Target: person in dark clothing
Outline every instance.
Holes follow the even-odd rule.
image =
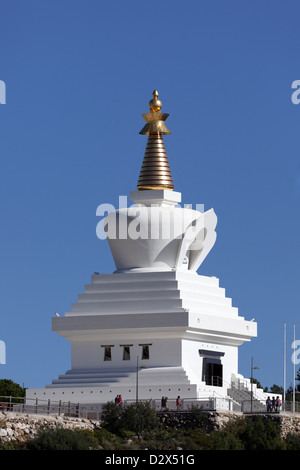
[[[276,409],[276,401],[274,396],[272,399],[272,411],[275,411]]]

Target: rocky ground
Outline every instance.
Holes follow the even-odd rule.
[[[94,430],[98,423],[85,419],[65,417],[66,416],[52,416],[34,415],[9,412],[0,412],[0,442],[16,441],[23,442],[35,436],[41,427],[61,427],[71,429]]]

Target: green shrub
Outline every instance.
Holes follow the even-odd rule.
[[[98,442],[90,431],[77,430],[73,430],[61,428],[41,428],[38,432],[37,436],[27,442],[27,449],[30,450],[89,450],[98,448]]]
[[[101,448],[105,450],[120,450],[124,448],[125,446],[124,440],[115,434],[112,433],[106,429],[102,428],[94,431],[94,436],[97,440]]]
[[[123,413],[123,409],[119,405],[114,403],[115,402],[107,402],[103,407],[103,412],[101,418],[101,423],[102,427],[114,434],[120,434],[121,430],[121,418]]]
[[[103,408],[103,413],[101,419],[101,426],[112,433],[120,436],[124,436],[133,433],[139,436],[144,433],[150,432],[159,426],[159,421],[154,410],[151,407],[151,402],[137,402],[123,408],[112,402],[108,402]]]
[[[242,450],[244,449],[244,445],[242,441],[236,436],[231,432],[226,430],[216,430],[216,431],[211,432],[210,437],[212,441],[212,448],[215,450]]]
[[[121,423],[122,429],[133,431],[136,435],[140,436],[155,429],[159,426],[159,421],[156,414],[155,410],[152,409],[150,402],[137,402],[132,404],[125,408],[123,414],[121,418]]]
[[[207,413],[203,412],[202,408],[199,408],[193,405],[192,404],[190,416],[191,417],[192,427],[201,428],[208,430],[206,431],[210,430],[211,424],[210,426],[210,421]]]
[[[14,382],[10,379],[0,379],[0,397],[8,396],[17,397],[24,397],[25,395],[25,388],[22,387],[18,384]],[[0,398],[0,401],[4,399]]]
[[[180,442],[182,448],[188,450],[208,450],[212,449],[212,442],[211,438],[203,428],[197,428],[185,431],[184,430],[183,436]]]
[[[285,449],[285,444],[283,440],[280,435],[280,429],[278,425],[272,420],[268,418],[264,418],[264,420],[262,416],[253,416],[245,419],[245,426],[243,431],[239,433],[239,438],[243,441],[245,450],[281,450]]]
[[[3,450],[25,450],[26,448],[26,444],[22,442],[12,441],[6,441],[8,442],[4,442],[0,443],[0,451]]]
[[[300,450],[300,435],[295,433],[289,433],[286,437],[285,441],[287,450]]]

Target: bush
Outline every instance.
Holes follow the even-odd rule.
[[[0,445],[0,451],[3,450],[26,450],[26,444],[22,442],[12,441],[8,441],[6,442],[1,442]]]
[[[25,397],[25,393],[26,389],[22,387],[18,384],[14,382],[10,379],[0,379],[0,402],[5,403],[5,407],[9,408],[10,399],[7,397],[13,397],[11,401],[12,404],[17,403],[22,403],[23,401],[23,397]]]
[[[289,433],[286,437],[285,441],[287,450],[300,450],[300,435],[295,433]]]
[[[188,450],[209,450],[213,448],[213,444],[210,435],[209,436],[205,430],[205,429],[200,428],[196,428],[196,429],[189,430],[184,432],[184,437],[182,440],[182,447]]]
[[[133,431],[138,436],[151,431],[155,429],[159,426],[159,421],[156,414],[155,410],[152,409],[150,402],[136,402],[126,407],[123,413],[121,420],[122,429]]]
[[[113,402],[109,402],[104,406],[101,420],[102,427],[114,434],[121,436],[123,436],[129,432],[134,433],[139,436],[144,433],[149,432],[155,429],[159,426],[159,421],[154,410],[151,407],[151,402],[137,402],[123,408]]]
[[[103,412],[101,417],[102,427],[114,434],[120,434],[121,432],[121,419],[123,412],[123,410],[121,406],[112,402],[107,402],[103,407]]]
[[[24,397],[25,395],[25,389],[18,384],[14,382],[10,379],[0,379],[0,397],[8,396],[17,397]]]
[[[219,450],[282,450],[286,449],[285,441],[281,438],[279,425],[271,419],[267,417],[257,416],[250,416],[248,417],[242,417],[228,422],[228,424],[221,430],[216,430],[210,433],[214,449]]]
[[[213,431],[210,435],[210,437],[212,441],[212,446],[214,450],[244,450],[244,445],[242,441],[236,436],[231,432],[226,430],[219,430],[217,431]]]
[[[38,432],[37,436],[27,442],[27,450],[89,450],[98,448],[98,442],[90,431],[77,430],[73,430],[61,428],[41,428]]]
[[[285,444],[280,435],[280,429],[278,425],[273,421],[267,417],[263,419],[262,416],[253,416],[245,420],[245,425],[243,430],[240,430],[238,437],[242,440],[245,450],[281,450],[285,449]]]
[[[193,427],[205,429],[209,431],[211,427],[211,424],[207,413],[203,412],[202,408],[199,408],[193,405],[192,404],[191,411],[191,420],[193,423]]]
[[[123,447],[128,447],[122,438],[112,433],[106,429],[102,428],[94,430],[94,435],[102,449],[105,450],[121,450],[125,448]]]

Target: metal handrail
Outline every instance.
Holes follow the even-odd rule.
[[[58,401],[47,399],[18,397],[6,396],[0,396],[0,412],[3,411],[49,415],[61,415],[73,417],[87,417],[94,414],[98,419],[103,410],[103,404],[97,403],[93,404],[85,403],[87,404]],[[198,398],[186,397],[182,397],[180,410],[185,411],[191,410],[193,406],[209,410],[215,409],[216,400],[221,400],[230,407],[231,398],[216,397],[214,394],[211,396],[206,396]],[[138,401],[150,401],[152,408],[157,411],[161,411],[161,399],[151,399]],[[168,398],[168,410],[178,410],[176,404],[176,397]],[[137,400],[124,400],[124,408]],[[18,400],[17,404],[14,400]]]
[[[0,412],[2,411],[48,415],[62,415],[68,417],[85,417],[89,419],[94,419],[99,420],[103,411],[103,404],[98,403],[90,404],[88,403],[84,404],[61,401],[34,398],[30,399],[24,397],[0,396]],[[190,412],[195,406],[204,410],[216,410],[216,404],[228,410],[233,410],[232,405],[237,402],[232,398],[226,398],[219,396],[217,392],[213,390],[212,395],[195,398],[191,397],[181,397],[181,404],[180,411]],[[150,401],[152,408],[158,412],[163,411],[161,407],[161,399],[150,399],[138,401]],[[173,411],[177,410],[176,399],[172,397],[168,399],[168,410]],[[286,402],[284,411],[288,412],[292,412],[292,402]],[[134,402],[137,400],[124,400],[124,408]],[[296,402],[296,413],[300,413],[300,402]],[[250,400],[243,400],[244,408]],[[257,406],[253,403],[253,409],[256,410]]]

